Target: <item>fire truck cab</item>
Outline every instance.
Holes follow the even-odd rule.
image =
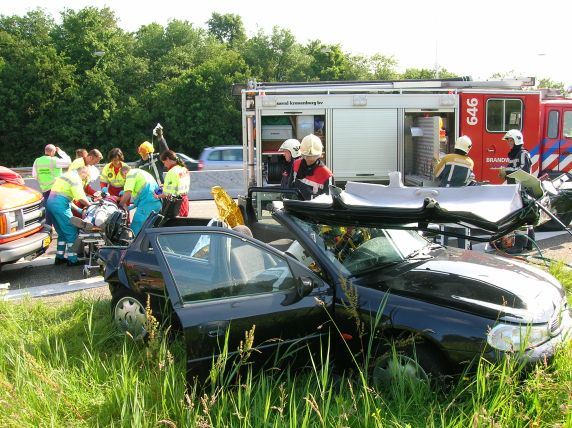
[[[572,166],[572,100],[550,97],[543,91],[534,89],[534,78],[518,80],[476,81],[464,77],[445,80],[375,81],[284,83],[250,83],[241,89],[245,172],[245,187],[279,185],[282,168],[282,156],[278,150],[282,142],[290,137],[300,139],[311,133],[319,136],[324,144],[324,161],[333,172],[337,183],[349,181],[388,182],[390,171],[402,172],[405,184],[418,186],[434,184],[433,168],[440,157],[453,151],[455,139],[461,135],[468,135],[473,143],[470,156],[475,162],[474,172],[477,180],[500,183],[497,169],[507,164],[508,145],[502,138],[509,129],[522,130],[526,149],[532,154],[533,174],[569,172]]]

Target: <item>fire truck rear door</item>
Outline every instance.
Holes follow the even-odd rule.
[[[389,172],[398,170],[398,108],[376,108],[374,109],[333,109],[332,152],[329,157],[330,167],[334,173],[336,180],[356,180],[360,181],[387,179]]]

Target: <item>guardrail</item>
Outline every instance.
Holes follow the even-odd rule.
[[[239,193],[243,193],[243,169],[230,169],[228,170],[217,170],[195,171],[190,171],[191,181],[190,191],[188,195],[190,200],[204,200],[213,199],[211,192],[211,188],[215,186],[220,186],[233,198],[237,198]],[[39,190],[39,186],[36,180],[32,179],[31,167],[24,167],[20,168],[10,168],[24,177],[28,185]],[[100,171],[104,165],[96,165]],[[99,187],[98,180],[95,185]]]

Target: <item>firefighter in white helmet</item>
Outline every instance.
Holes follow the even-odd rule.
[[[281,188],[291,188],[293,179],[293,165],[296,160],[300,157],[300,142],[296,139],[286,139],[282,144],[278,150],[282,152],[284,159],[283,169],[281,177]]]
[[[524,142],[522,133],[518,130],[514,129],[509,131],[502,137],[509,145],[509,150],[508,154],[509,162],[507,166],[500,170],[499,177],[506,180],[508,184],[514,184],[515,180],[505,176],[520,169],[530,174],[532,163],[530,154],[524,147]]]
[[[515,179],[506,176],[520,169],[528,173],[531,172],[532,163],[530,153],[524,147],[524,140],[521,131],[516,129],[511,129],[503,136],[503,140],[508,141],[509,149],[508,155],[509,161],[508,165],[499,171],[499,177],[506,180],[507,184],[515,184]],[[535,239],[535,232],[533,226],[526,226],[526,236],[522,233],[516,233],[514,246],[505,251],[510,254],[518,254],[525,250],[532,250],[532,245]]]
[[[473,169],[475,164],[468,154],[472,146],[472,140],[467,136],[463,135],[456,139],[453,153],[448,154],[443,157],[436,166],[434,172],[434,177],[438,180],[441,187],[459,187],[467,185],[474,179]]]
[[[321,194],[329,194],[329,186],[334,184],[334,180],[333,173],[324,164],[321,159],[323,150],[323,145],[320,138],[312,133],[303,138],[300,148],[302,158],[295,161],[293,167],[293,187],[298,189],[305,200],[311,199]]]

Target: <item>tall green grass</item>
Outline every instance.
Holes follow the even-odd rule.
[[[376,388],[369,384],[367,376],[356,375],[356,371],[341,372],[334,369],[327,350],[318,356],[307,355],[307,369],[292,368],[278,360],[272,368],[252,371],[248,365],[248,336],[245,337],[239,366],[223,365],[228,348],[218,361],[214,361],[209,384],[205,387],[185,383],[185,345],[178,339],[169,342],[164,335],[154,335],[147,344],[134,341],[115,330],[110,321],[109,301],[79,299],[57,306],[30,300],[18,303],[0,302],[0,427],[319,427],[572,427],[572,342],[560,349],[552,363],[543,363],[526,372],[511,358],[497,364],[480,361],[476,374],[461,376],[445,389],[426,383],[410,384],[405,378],[390,387]],[[560,265],[551,270],[571,290],[572,274]]]

